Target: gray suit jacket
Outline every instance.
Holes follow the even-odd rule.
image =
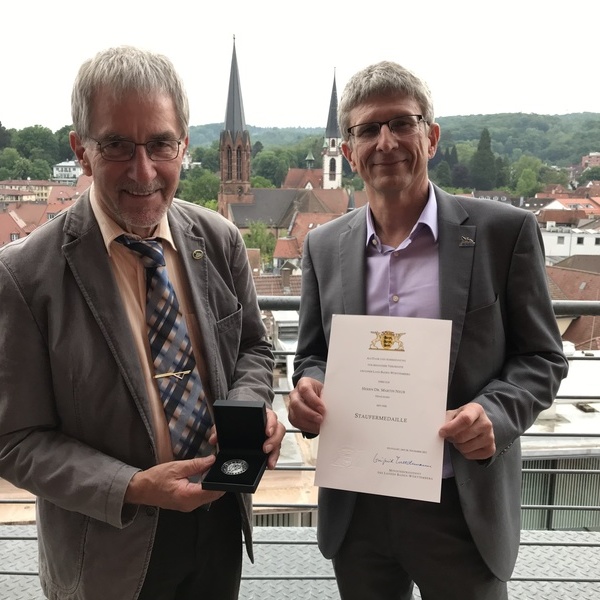
[[[530,212],[493,202],[451,196],[435,187],[438,210],[439,236],[439,266],[441,319],[452,320],[452,334],[447,408],[453,409],[472,401],[481,403],[493,424],[497,448],[496,455],[484,463],[466,459],[451,447],[451,457],[464,514],[478,549],[491,570],[499,579],[507,580],[511,574],[517,557],[520,529],[521,458],[519,437],[533,422],[539,412],[551,405],[560,381],[566,374],[567,366],[547,287],[541,237],[535,217]],[[366,309],[365,260],[366,230],[366,208],[361,208],[314,230],[305,239],[298,347],[295,362],[294,382],[304,375],[324,381],[332,314],[364,314]],[[353,511],[356,493],[322,488],[319,493],[318,537],[321,550],[327,558],[334,556],[343,540]]]
[[[158,516],[156,508],[123,505],[124,492],[134,472],[156,465],[155,437],[136,350],[100,232],[86,194],[66,211],[27,237],[0,250],[0,476],[37,495],[41,585],[51,599],[134,599],[140,589],[151,552]],[[261,319],[244,245],[238,229],[214,212],[176,199],[169,210],[169,222],[189,284],[204,346],[204,357],[213,398],[272,400],[272,356]],[[248,553],[252,556],[249,496],[239,496]]]

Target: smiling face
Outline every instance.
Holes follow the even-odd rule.
[[[182,133],[179,129],[174,104],[169,95],[159,93],[143,96],[134,92],[127,93],[117,100],[108,90],[99,90],[95,97],[91,118],[90,137],[95,139],[81,140],[75,133],[71,133],[71,145],[83,168],[85,174],[93,176],[96,197],[106,212],[126,231],[145,237],[149,237],[170,206],[178,186],[182,159],[188,143],[188,138],[182,139]],[[140,143],[163,139],[183,140],[177,158],[169,161],[151,161],[143,146],[136,146],[135,154],[130,160],[122,162],[107,161],[101,155],[96,141],[119,140],[128,140]]]
[[[365,187],[371,200],[373,195],[389,196],[410,194],[420,198],[427,193],[428,181],[428,160],[434,156],[439,138],[439,126],[434,123],[429,125],[422,121],[412,135],[396,137],[384,124],[377,139],[365,141],[352,137],[342,144],[342,150],[353,171],[357,172],[365,182]],[[405,96],[373,96],[350,111],[350,125],[373,122],[383,122],[404,115],[422,114],[422,110],[415,99]]]

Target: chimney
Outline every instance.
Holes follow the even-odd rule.
[[[286,295],[291,295],[291,283],[290,285],[292,269],[288,267],[283,267],[280,271],[281,275],[283,294]]]

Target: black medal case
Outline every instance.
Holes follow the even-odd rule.
[[[255,493],[266,466],[268,455],[264,453],[262,447],[266,439],[266,406],[264,401],[247,400],[218,400],[213,403],[213,411],[217,434],[219,450],[215,462],[202,481],[202,489],[232,492]]]

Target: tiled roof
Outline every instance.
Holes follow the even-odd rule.
[[[273,253],[273,257],[279,259],[297,259],[301,257],[301,245],[295,237],[290,237],[288,238],[278,238],[276,242],[275,248]]]
[[[291,236],[297,240],[297,246],[299,250],[298,258],[301,254],[304,240],[309,231],[321,225],[331,221],[338,217],[344,213],[297,213],[294,219],[291,229]]]
[[[550,278],[566,296],[568,300],[591,300],[596,301],[600,296],[600,269],[598,265],[600,261],[600,256],[589,257],[595,259],[597,271],[593,272],[558,266],[546,267],[547,273]],[[583,316],[574,319],[563,334],[563,339],[574,343],[577,349],[591,349],[596,350],[600,349],[600,319],[593,316]],[[573,260],[577,257],[569,257]]]
[[[300,296],[301,280],[301,275],[290,275],[290,289],[288,293],[284,293],[282,275],[263,274],[253,278],[258,296],[280,296],[287,295]]]
[[[600,275],[600,255],[573,255],[555,264],[554,267],[559,267],[567,269],[571,269],[588,272],[589,273],[595,273]],[[597,299],[595,298],[587,298],[590,299]]]
[[[307,188],[308,183],[314,189],[319,189],[322,187],[323,177],[323,173],[322,169],[312,169],[290,168],[281,187],[284,189],[296,189]]]
[[[541,209],[537,218],[539,223],[547,223],[548,221],[573,225],[577,225],[581,219],[585,219],[587,215],[584,210],[572,210],[550,209],[543,208]]]

